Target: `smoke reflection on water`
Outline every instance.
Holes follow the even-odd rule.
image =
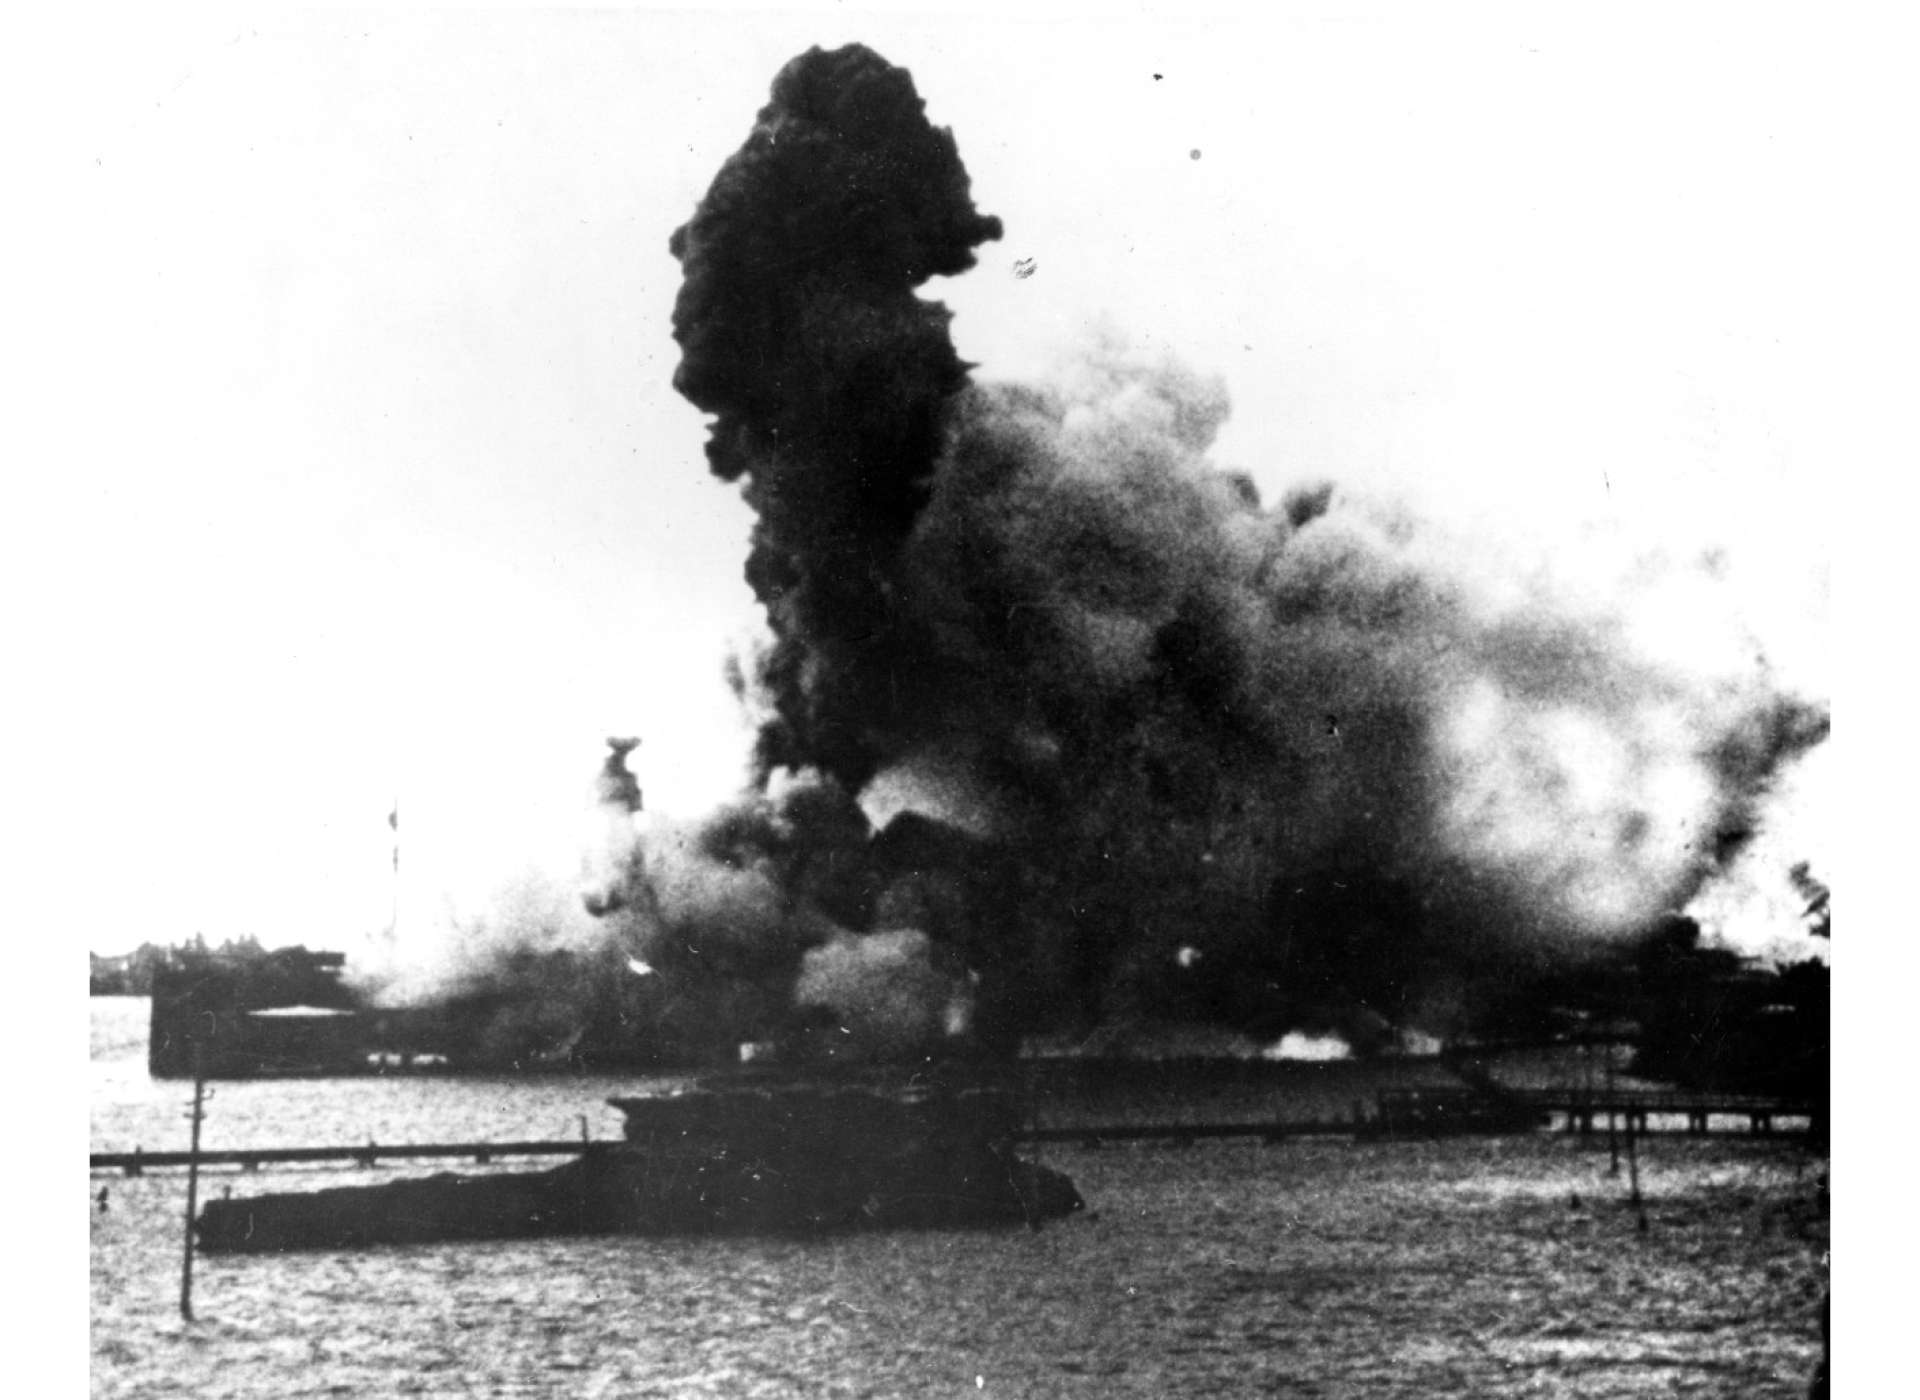
[[[423,1393],[660,1396],[1137,1396],[1311,1393],[1330,1396],[1637,1395],[1677,1388],[1736,1396],[1800,1395],[1816,1356],[1827,1224],[1812,1171],[1793,1145],[1661,1140],[1641,1156],[1654,1229],[1640,1238],[1599,1150],[1560,1137],[1365,1146],[1333,1142],[1044,1152],[1079,1183],[1090,1215],[1047,1230],[903,1233],[811,1240],[560,1240],[200,1261],[193,1326],[177,1319],[181,1173],[90,1182],[92,1393],[144,1397]],[[217,1087],[207,1139],[297,1142],[363,1140],[372,1121],[387,1140],[544,1134],[549,1117],[596,1108],[607,1083],[559,1080],[293,1081]],[[126,1146],[108,1125],[138,1123],[179,1136],[183,1086],[116,1073],[95,1077],[94,1148]],[[369,1180],[364,1172],[213,1173],[202,1189],[240,1194]],[[135,1052],[124,1035],[95,1036],[109,1069]],[[110,1210],[93,1209],[99,1186],[109,1187]],[[427,1170],[397,1165],[379,1179]]]

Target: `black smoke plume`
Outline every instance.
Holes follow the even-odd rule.
[[[1512,567],[1389,506],[1311,485],[1267,509],[1250,479],[1207,460],[1229,406],[1219,383],[1105,343],[1046,385],[976,386],[949,339],[949,312],[914,293],[929,277],[964,272],[1000,223],[976,212],[952,135],[929,125],[907,72],[859,46],[797,57],[672,248],[686,275],[674,315],[680,392],[713,417],[707,458],[758,513],[747,571],[773,635],[750,680],[770,712],[759,740],[760,778],[780,789],[645,857],[658,913],[638,936],[669,971],[750,982],[769,1005],[797,999],[846,1031],[862,1014],[908,1039],[965,1023],[987,1041],[1136,1014],[1224,1019],[1274,1032],[1358,1006],[1377,1018],[1442,1020],[1478,976],[1639,936],[1680,906],[1753,826],[1753,806],[1780,764],[1825,735],[1824,715],[1775,689],[1755,649],[1728,645],[1725,619],[1700,620],[1701,647],[1649,644],[1648,620],[1674,626],[1666,594],[1696,596],[1706,563],[1635,560],[1599,589]],[[857,816],[886,808],[909,813],[871,836]]]
[[[970,269],[977,244],[1000,236],[1000,223],[976,212],[952,135],[929,126],[909,75],[862,47],[814,51],[782,70],[747,142],[724,166],[694,216],[670,241],[685,274],[672,321],[684,353],[673,383],[693,404],[715,415],[706,455],[723,481],[742,478],[758,519],[746,574],[767,612],[777,644],[764,665],[779,717],[763,734],[762,768],[820,766],[857,792],[882,760],[861,717],[886,709],[896,622],[886,593],[899,551],[928,497],[948,403],[968,378],[948,335],[949,312],[914,295],[929,278]]]

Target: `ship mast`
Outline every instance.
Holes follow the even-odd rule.
[[[397,942],[400,907],[400,847],[398,834],[399,812],[399,799],[396,793],[388,818],[392,833],[391,860],[392,864],[391,909],[389,932],[389,942]]]

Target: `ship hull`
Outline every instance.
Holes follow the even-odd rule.
[[[850,1158],[823,1171],[820,1163],[786,1164],[739,1154],[695,1161],[623,1144],[595,1148],[561,1166],[537,1173],[466,1175],[449,1173],[377,1185],[212,1201],[195,1225],[202,1253],[256,1253],[574,1235],[814,1234],[874,1229],[956,1228],[1039,1223],[1080,1210],[1081,1200],[1068,1177],[990,1145],[911,1161]]]

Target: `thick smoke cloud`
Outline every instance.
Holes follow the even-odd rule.
[[[692,219],[674,234],[670,247],[685,269],[673,325],[684,354],[673,382],[691,402],[717,416],[706,452],[713,472],[727,481],[743,478],[758,520],[746,574],[768,611],[776,643],[764,666],[780,721],[764,730],[763,767],[821,765],[855,790],[881,762],[848,719],[882,706],[891,678],[885,666],[893,614],[885,592],[895,555],[924,503],[942,428],[943,406],[967,378],[949,337],[947,310],[913,294],[927,279],[971,268],[975,245],[1000,236],[999,222],[976,213],[952,136],[928,125],[908,74],[855,46],[830,54],[816,50],[782,70],[746,144],[728,160]]]
[[[408,940],[355,960],[352,987],[376,1025],[384,1024],[393,1048],[418,1047],[496,1067],[563,1062],[581,1050],[596,1029],[637,1023],[646,1008],[642,990],[629,966],[629,955],[611,925],[584,909],[576,882],[529,870],[492,891],[483,912],[451,914],[436,937],[414,930]]]
[[[1280,1031],[1341,1005],[1433,1019],[1479,975],[1636,937],[1686,900],[1752,828],[1752,807],[1781,763],[1825,735],[1823,714],[1778,692],[1726,617],[1669,603],[1712,594],[1709,561],[1629,559],[1602,582],[1501,560],[1391,507],[1314,484],[1268,508],[1249,479],[1207,458],[1230,407],[1222,384],[1104,342],[1045,385],[975,385],[951,345],[947,311],[914,295],[929,276],[963,272],[1000,225],[975,211],[952,136],[929,126],[906,73],[858,46],[797,58],[672,249],[686,273],[673,324],[684,353],[675,385],[711,415],[710,467],[743,488],[759,519],[746,574],[766,609],[773,642],[741,683],[768,707],[759,745],[762,778],[801,775],[783,800],[758,797],[643,862],[658,908],[640,938],[668,971],[753,984],[762,1000],[822,1008],[891,1048],[971,1017],[984,1040],[1136,1013],[1202,1015]],[[870,837],[855,801],[951,818],[947,826],[906,817]]]

